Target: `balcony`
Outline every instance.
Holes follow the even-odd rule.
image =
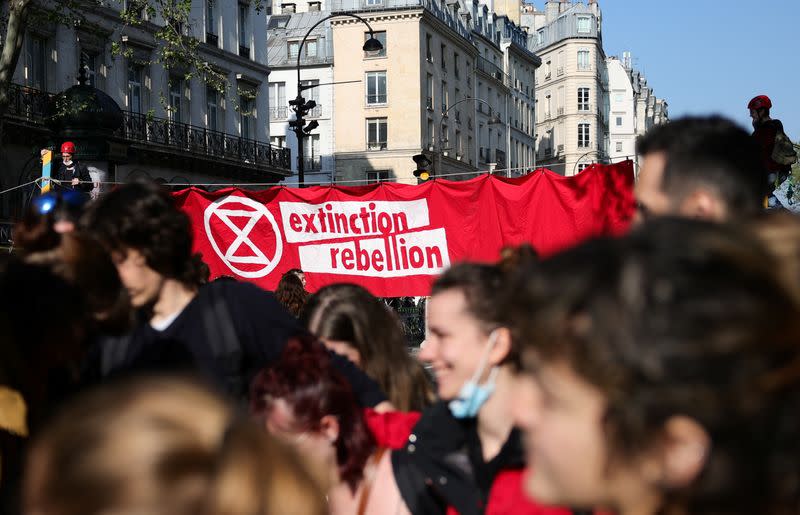
[[[557,115],[560,116],[564,114],[564,107],[561,107],[557,108]]]
[[[495,64],[484,57],[478,56],[476,63],[476,68],[480,71],[489,76],[504,84],[507,84],[504,72]]]
[[[563,144],[559,144],[557,147],[557,152],[558,154],[562,154],[564,151],[564,146]]]
[[[558,67],[557,70],[557,76],[562,76],[564,73],[564,68],[562,67]]]
[[[288,106],[281,106],[279,107],[270,107],[270,121],[277,121],[284,120],[288,119]]]
[[[124,121],[116,135],[134,144],[143,143],[153,148],[211,158],[248,168],[260,169],[275,168],[291,169],[289,149],[273,147],[269,144],[205,128],[131,112],[126,110],[123,114]]]
[[[239,56],[242,57],[250,59],[250,47],[239,45]]]
[[[496,163],[498,167],[503,168],[506,164],[506,154],[503,150],[499,149],[495,149],[495,163]]]
[[[218,36],[215,34],[207,32],[206,35],[206,43],[209,45],[216,47],[218,46]]]
[[[429,96],[426,101],[426,109],[429,111],[433,111],[433,98]]]
[[[311,171],[321,171],[321,161],[320,156],[314,156],[312,157],[305,157],[303,160],[304,165],[304,169],[306,172]]]
[[[9,103],[6,116],[20,122],[37,125],[44,123],[47,112],[48,106],[53,95],[44,91],[15,84],[11,84],[8,91],[9,97]]]
[[[367,146],[368,150],[386,150],[387,148],[387,142],[385,141],[371,141],[373,142],[368,142]]]
[[[551,147],[545,147],[544,151],[544,155],[547,159],[548,158],[553,156],[553,148]]]

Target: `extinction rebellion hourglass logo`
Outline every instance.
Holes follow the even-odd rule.
[[[280,202],[282,224],[287,243],[299,244],[300,265],[304,271],[325,273],[379,277],[398,277],[416,275],[438,274],[450,264],[445,228],[430,228],[428,205],[425,199],[409,201],[334,201],[317,204],[290,202]]]

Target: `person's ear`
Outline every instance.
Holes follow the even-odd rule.
[[[489,364],[492,366],[497,366],[504,361],[511,351],[512,343],[510,331],[506,327],[501,327],[493,330],[495,341],[494,346],[489,355]],[[490,339],[492,336],[490,333]]]
[[[337,418],[332,415],[324,415],[320,422],[320,431],[333,445],[338,440],[340,432],[340,426]]]
[[[685,198],[681,203],[679,211],[682,215],[703,220],[720,221],[724,220],[727,216],[727,211],[724,204],[716,193],[708,189],[702,188],[698,188]]]
[[[689,417],[681,415],[669,418],[664,425],[662,437],[653,452],[644,460],[642,470],[645,479],[654,484],[669,488],[679,488],[688,486],[699,476],[707,462],[711,445],[710,437],[703,427],[695,420]]]

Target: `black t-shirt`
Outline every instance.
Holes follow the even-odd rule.
[[[298,322],[278,303],[273,294],[248,283],[222,281],[210,283],[200,288],[197,295],[163,331],[153,328],[144,315],[130,334],[123,337],[101,341],[93,366],[100,370],[99,376],[109,376],[144,370],[192,370],[225,392],[234,396],[246,395],[247,387],[255,374],[262,368],[278,359],[288,339],[305,331]],[[335,355],[332,362],[348,379],[361,403],[366,406],[373,406],[387,399],[378,385],[347,360]]]

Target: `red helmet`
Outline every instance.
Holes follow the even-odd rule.
[[[67,141],[68,142],[64,142],[61,146],[61,154],[66,154],[64,153],[73,154],[75,153],[75,145],[73,142]]]
[[[748,109],[759,109],[763,108],[770,109],[772,105],[771,101],[768,96],[764,95],[760,95],[755,97],[750,101],[748,105]]]

